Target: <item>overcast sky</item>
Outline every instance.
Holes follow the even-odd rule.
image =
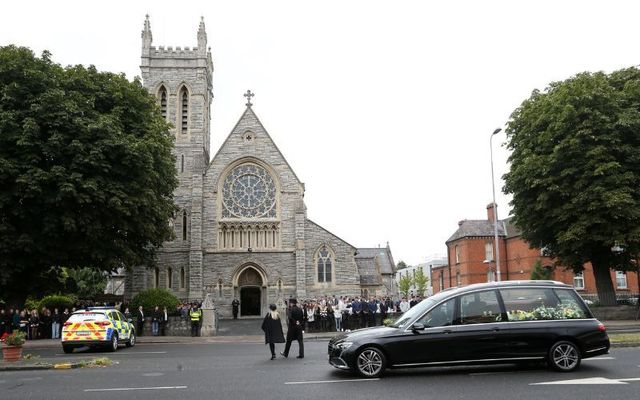
[[[514,109],[536,88],[543,89],[552,81],[562,80],[582,71],[611,71],[640,63],[640,25],[638,21],[640,3],[632,1],[371,1],[134,1],[4,1],[1,8],[0,45],[14,44],[31,48],[38,54],[47,49],[58,64],[94,64],[99,70],[125,73],[131,79],[140,74],[141,35],[145,14],[149,13],[154,46],[197,46],[196,31],[203,15],[214,62],[211,154],[215,153],[245,109],[244,91],[252,89],[254,110],[306,188],[308,217],[356,247],[375,247],[389,242],[396,262],[419,263],[432,253],[446,254],[445,240],[456,231],[459,219],[486,219],[486,206],[492,200],[489,138],[496,127],[503,127]],[[508,169],[504,132],[494,137],[494,162],[500,219],[508,215],[509,199],[501,193],[502,176]]]

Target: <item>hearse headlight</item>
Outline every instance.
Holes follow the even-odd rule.
[[[336,344],[336,347],[342,350],[343,350],[347,349],[353,345],[353,342],[349,342],[345,341],[346,342],[343,342]]]

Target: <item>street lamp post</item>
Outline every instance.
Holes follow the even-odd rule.
[[[493,165],[493,151],[492,140],[495,135],[501,131],[501,128],[497,128],[492,132],[490,139],[491,170],[492,181],[493,201],[494,230],[495,255],[494,258],[496,262],[496,266],[497,282],[501,281],[500,255],[499,251],[498,232],[498,225],[497,208],[495,192],[494,170]]]

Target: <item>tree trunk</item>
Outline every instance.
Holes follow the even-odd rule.
[[[617,305],[615,292],[610,273],[610,268],[605,264],[600,264],[593,261],[592,262],[593,271],[600,305],[611,306]]]

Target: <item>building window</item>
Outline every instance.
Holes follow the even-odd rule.
[[[181,155],[181,163],[180,172],[184,172],[184,168],[185,162],[184,155]]]
[[[623,271],[616,271],[616,284],[618,289],[626,289],[627,287],[627,277],[625,272]]]
[[[582,272],[574,274],[573,283],[574,288],[580,290],[585,289],[584,280],[584,274],[585,273]]]
[[[221,278],[218,281],[218,297],[221,298],[223,297],[223,282]]]
[[[456,245],[455,248],[455,260],[456,264],[459,264],[460,262],[461,257],[460,256],[460,249],[458,245]]]
[[[493,243],[491,242],[486,242],[485,245],[485,260],[488,261],[492,261],[494,260],[493,249]]]
[[[185,287],[185,271],[184,267],[181,267],[180,272],[180,289],[184,289]]]
[[[457,272],[456,273],[456,286],[461,286],[461,276],[459,271]]]
[[[182,87],[180,94],[180,130],[182,134],[186,134],[188,127],[188,120],[189,100],[189,96],[186,88]]]
[[[153,280],[154,288],[158,288],[159,286],[159,270],[158,268],[154,268]]]
[[[172,287],[172,270],[173,269],[169,268],[167,270],[167,282],[166,280],[167,285],[167,289],[171,289]]]
[[[164,86],[161,86],[159,92],[159,98],[160,104],[161,114],[166,120],[167,116],[167,92]]]
[[[186,211],[183,211],[182,222],[182,240],[187,240],[187,215]]]
[[[444,290],[445,286],[444,288],[444,276],[442,272],[441,271],[439,282],[440,290]]]
[[[330,252],[326,246],[322,246],[318,252],[317,261],[317,277],[318,281],[323,283],[327,282],[331,282],[332,278],[332,257]]]

